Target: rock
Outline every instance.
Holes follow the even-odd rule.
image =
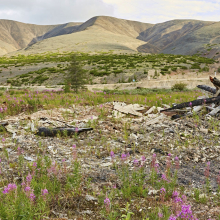
[[[86,200],[90,202],[91,201],[98,201],[98,199],[90,195],[86,195],[85,198]]]

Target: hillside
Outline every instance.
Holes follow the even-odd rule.
[[[80,24],[81,23],[73,23],[75,22],[65,24],[57,25],[42,25],[28,24],[15,21],[1,19],[0,22],[0,55],[1,55],[14,51],[27,47],[29,45],[44,39],[47,38],[59,35],[66,34],[72,31],[74,31],[75,27],[76,26]]]
[[[220,50],[220,22],[192,20],[174,20],[156,24],[151,24],[105,16],[96,16],[83,23],[76,23],[72,22],[64,24],[54,25],[41,25],[27,24],[19,22],[6,20],[0,20],[0,55],[10,53],[10,55],[18,53],[25,54],[31,54],[52,51],[75,51],[88,52],[107,51],[136,52],[176,54],[190,55],[197,54],[211,58],[218,58]]]

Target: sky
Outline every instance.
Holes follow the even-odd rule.
[[[220,0],[0,0],[0,19],[8,19],[28,23],[45,25],[54,24],[59,24],[71,22],[83,22],[95,16],[100,16],[102,15],[125,19],[138,21],[148,23],[159,23],[175,19],[193,19],[209,21],[220,21]]]

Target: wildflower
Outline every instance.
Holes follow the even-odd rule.
[[[179,169],[180,165],[179,167],[179,158],[176,156],[174,160],[175,160],[175,169]]]
[[[32,187],[29,186],[25,187],[24,191],[25,190],[27,192],[28,192],[32,189],[30,188]]]
[[[207,166],[205,170],[204,174],[206,178],[209,178],[209,174],[210,166],[210,162],[207,162]]]
[[[134,166],[138,166],[139,162],[136,158],[133,162]]]
[[[177,218],[173,215],[171,215],[168,220],[176,220]]]
[[[181,218],[186,218],[191,217],[192,214],[191,207],[190,205],[182,205],[181,210],[181,215],[180,213]]]
[[[192,107],[192,102],[189,103],[190,107]]]
[[[26,178],[27,182],[30,183],[32,179],[32,177],[30,173],[29,173],[27,177]]]
[[[2,142],[5,142],[5,138],[4,139],[3,137]]]
[[[73,160],[75,161],[77,158],[77,151],[75,143],[72,147],[73,151]]]
[[[111,151],[110,154],[112,161],[114,159],[115,155],[113,151]]]
[[[160,198],[163,203],[164,201],[164,200],[166,192],[165,188],[161,188],[160,191],[161,195],[160,193]]]
[[[37,163],[35,161],[33,164],[33,167],[37,168],[35,167],[37,167]]]
[[[146,160],[145,156],[142,156],[141,159],[142,162],[145,162]]]
[[[158,217],[161,218],[163,217],[163,214],[162,213],[158,213]]]
[[[42,190],[42,194],[43,196],[47,194],[48,194],[48,190],[46,188]]]
[[[161,188],[160,191],[160,193],[166,193],[166,192],[165,188]]]
[[[110,200],[107,196],[106,194],[106,199],[104,201],[105,207],[108,214],[110,211],[110,204],[111,204]]]
[[[179,193],[176,191],[174,191],[172,195],[173,199],[174,198],[179,196]]]
[[[113,189],[116,189],[117,188],[116,185],[117,184],[113,185]]]
[[[161,176],[162,180],[163,180],[168,182],[169,181],[166,176],[166,174],[162,174],[162,178]]]
[[[123,161],[126,160],[126,154],[123,154],[122,153],[121,158]]]
[[[17,189],[17,188],[16,184],[12,183],[14,184],[8,184],[8,186],[4,187],[3,194],[6,194],[10,192],[11,191],[13,191]]]
[[[34,201],[35,197],[36,197],[34,193],[33,192],[29,194],[31,195],[29,197],[31,201]]]

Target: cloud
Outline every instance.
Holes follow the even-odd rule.
[[[220,0],[166,0],[160,1],[162,0],[134,0],[136,1],[130,0],[102,0],[106,3],[111,4],[115,8],[114,15],[117,17],[133,20],[136,20],[149,23],[157,23],[175,19],[191,19],[210,20],[219,21]]]
[[[0,19],[6,19],[19,21],[27,23],[44,24],[55,24],[71,22],[78,21],[85,21],[95,16],[100,15],[104,15],[113,16],[114,7],[106,3],[101,0],[44,0],[0,0]]]
[[[219,21],[220,0],[6,0],[0,0],[0,19],[7,19],[19,21],[27,23],[44,24],[57,24],[78,21],[85,21],[91,18],[91,17],[100,15],[113,16],[119,18],[139,21],[149,23],[158,23],[175,19],[193,19],[215,21]]]

